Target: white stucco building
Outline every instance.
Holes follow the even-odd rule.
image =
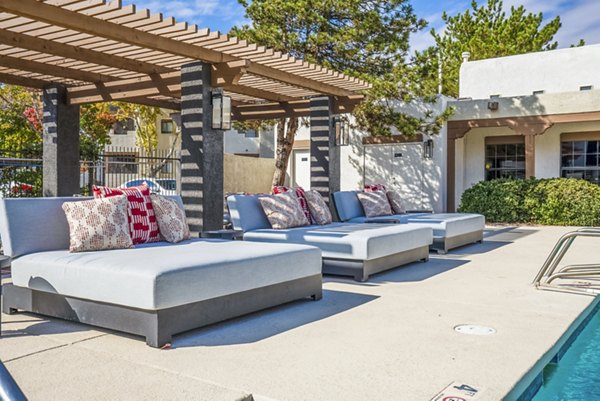
[[[483,180],[507,176],[521,178],[533,176],[538,178],[569,177],[581,178],[600,184],[600,69],[600,45],[572,48],[463,63],[460,73],[460,100],[451,104],[457,109],[448,125],[447,208],[451,210],[458,206],[464,190]]]

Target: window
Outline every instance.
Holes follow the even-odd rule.
[[[125,120],[116,122],[113,126],[113,134],[116,135],[127,135],[129,130],[130,131],[134,131],[135,129],[135,124],[133,120],[134,119],[127,119]]]
[[[600,156],[600,140],[562,140],[561,147],[561,176],[567,178],[577,178],[586,180],[596,184],[600,184],[600,166],[599,162]]]
[[[486,160],[485,164],[486,176],[486,180],[491,180],[501,178],[525,179],[525,147],[524,143],[486,143]]]
[[[161,133],[166,134],[172,134],[175,132],[173,120],[161,120]]]

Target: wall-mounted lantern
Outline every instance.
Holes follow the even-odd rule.
[[[423,157],[426,159],[433,159],[434,141],[431,139],[429,139],[424,141],[423,145],[424,153]]]
[[[332,119],[335,132],[335,140],[336,146],[345,146],[349,145],[350,124],[347,118],[343,116],[339,115],[335,115]]]
[[[488,104],[488,109],[491,111],[497,111],[499,107],[499,103],[496,101],[489,101]]]
[[[224,95],[222,90],[216,90],[212,92],[212,128],[218,130],[227,130],[231,129],[231,97]]]

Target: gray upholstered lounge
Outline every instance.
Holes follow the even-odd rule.
[[[358,191],[341,191],[333,194],[334,201],[338,215],[341,221],[353,223],[384,223],[407,224],[411,226],[427,226],[433,229],[433,241],[431,249],[443,254],[452,249],[469,244],[482,241],[485,224],[485,216],[477,214],[453,213],[409,213],[369,218],[365,216],[364,210],[357,196]]]
[[[321,267],[321,252],[317,248],[291,244],[266,244],[260,247],[240,241],[193,239],[176,244],[162,242],[142,245],[129,249],[75,253],[69,253],[69,230],[61,205],[82,198],[39,198],[35,199],[0,199],[0,231],[5,253],[12,257],[12,285],[5,286],[3,297],[3,312],[12,313],[21,310],[72,320],[143,336],[149,345],[159,347],[169,342],[172,335],[223,320],[306,297],[320,300],[322,292]]]
[[[428,248],[432,241],[432,231],[430,227],[401,226],[394,224],[384,225],[336,223],[320,226],[316,225],[276,230],[272,228],[258,200],[258,196],[244,195],[233,195],[226,198],[234,228],[244,231],[243,239],[247,241],[306,244],[318,247],[322,250],[323,260],[323,273],[330,274],[351,276],[358,281],[365,281],[373,274],[419,260],[428,260]]]

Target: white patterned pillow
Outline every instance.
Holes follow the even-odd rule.
[[[387,191],[386,195],[387,195],[388,200],[395,215],[396,214],[402,214],[406,213],[406,211],[402,202],[402,198],[399,192],[395,191]]]
[[[387,197],[386,193],[382,191],[374,191],[372,192],[359,192],[357,196],[363,207],[366,217],[388,216],[393,214],[390,204]]]
[[[70,252],[77,252],[132,248],[133,244],[129,231],[128,214],[128,201],[125,195],[96,199],[77,202],[66,202],[62,206],[68,221],[70,232]]]
[[[310,224],[300,205],[297,198],[292,191],[279,194],[259,197],[259,201],[273,229],[286,229],[301,226],[305,226]]]
[[[151,199],[159,228],[160,233],[166,242],[176,243],[190,238],[190,232],[188,224],[187,224],[185,212],[179,203],[176,201],[167,197],[158,195],[151,195]]]
[[[323,225],[332,223],[332,216],[330,210],[320,193],[314,190],[305,191],[305,198],[307,202],[310,213],[313,219],[316,224]]]

